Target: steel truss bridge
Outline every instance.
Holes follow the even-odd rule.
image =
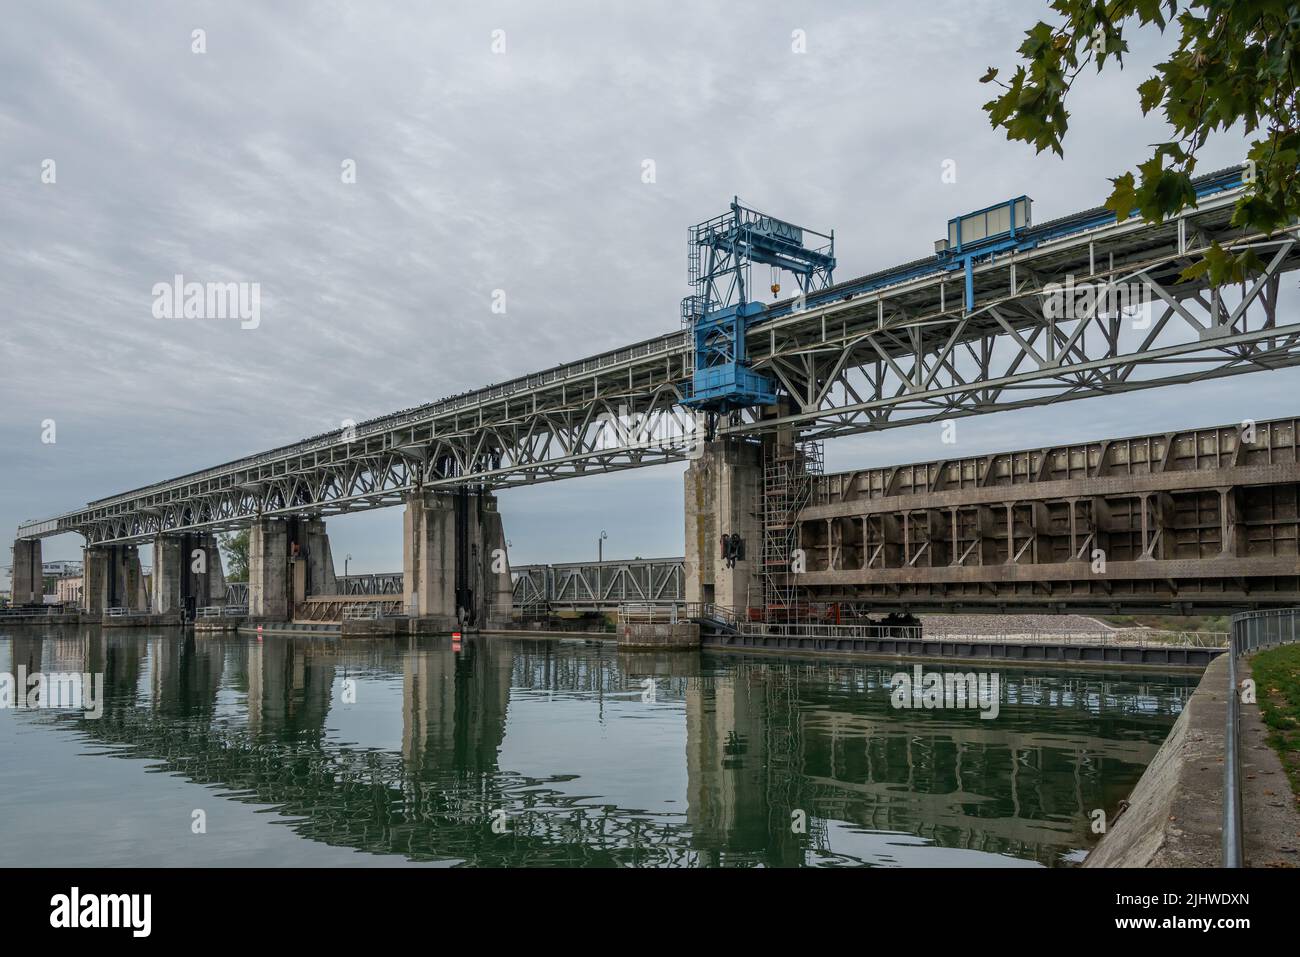
[[[684,558],[671,558],[542,565],[524,565],[512,567],[514,606],[526,614],[531,610],[611,611],[626,603],[674,605],[685,602]]]
[[[679,605],[685,602],[684,577],[684,557],[653,559],[613,560],[602,562],[519,565],[511,567],[514,606],[524,612],[573,611],[616,611],[621,604],[646,604]],[[399,571],[336,577],[337,594],[313,596],[318,605],[342,599],[387,599],[401,603],[405,575]],[[227,604],[247,604],[247,583],[228,582]]]
[[[776,302],[755,318],[746,338],[750,367],[778,382],[785,395],[782,405],[732,411],[714,424],[722,436],[746,436],[794,426],[805,438],[818,439],[1285,367],[1300,363],[1300,322],[1279,312],[1280,276],[1300,266],[1296,226],[1274,235],[1245,235],[1228,222],[1242,189],[1239,169],[1198,179],[1200,206],[1155,226],[1092,209],[1028,230],[1034,248],[994,254],[972,266],[970,278],[950,270],[938,255],[837,284],[806,298]],[[502,488],[684,460],[700,447],[699,421],[683,406],[694,372],[691,334],[680,331],[103,499],[54,518],[21,524],[19,539],[78,532],[91,544],[144,542],[161,533],[233,530],[264,516],[328,515],[400,504],[407,492],[469,485]],[[1214,242],[1234,250],[1253,249],[1266,266],[1242,286],[1214,288],[1179,276]],[[1069,278],[1078,287],[1139,291],[1152,307],[1135,317],[1098,296],[1059,311],[1045,306]]]

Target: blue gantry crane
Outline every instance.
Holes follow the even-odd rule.
[[[764,312],[763,304],[752,300],[751,265],[768,264],[772,273],[770,289],[774,297],[780,293],[782,275],[792,274],[801,299],[831,286],[835,263],[833,234],[824,234],[780,220],[744,206],[735,197],[727,212],[689,229],[688,278],[695,291],[682,300],[682,319],[693,331],[694,361],[692,392],[686,404],[711,413],[776,403],[775,382],[751,369],[746,356],[745,338],[748,325]]]

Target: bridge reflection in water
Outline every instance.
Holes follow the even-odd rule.
[[[888,689],[895,665],[809,663],[786,659],[621,655],[609,643],[483,638],[467,641],[458,653],[448,642],[198,639],[87,628],[52,638],[0,637],[0,670],[104,672],[107,701],[99,721],[71,712],[18,712],[18,720],[67,729],[110,750],[78,759],[87,777],[107,755],[150,760],[153,768],[220,790],[222,797],[277,809],[297,835],[326,844],[416,860],[498,865],[642,866],[1065,863],[1095,842],[1089,814],[1098,807],[1111,815],[1150,761],[1194,686],[1194,677],[1003,672],[999,717],[981,721],[978,711],[901,711],[891,708]],[[791,828],[795,811],[807,812],[807,834]],[[493,818],[504,810],[507,833],[494,833]],[[158,779],[141,774],[142,790]]]

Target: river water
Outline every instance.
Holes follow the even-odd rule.
[[[83,627],[40,635],[0,632],[0,674],[102,673],[102,715],[64,708],[0,708],[0,865],[851,866],[1069,866],[1094,845],[1098,809],[1109,819],[1152,758],[1196,683],[1195,676],[997,669],[997,709],[895,708],[891,677],[914,666],[727,654],[625,654],[608,642],[483,636],[453,646],[450,639],[351,640],[221,637]]]

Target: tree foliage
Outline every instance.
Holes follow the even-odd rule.
[[[225,566],[224,572],[227,581],[248,581],[249,563],[250,529],[243,529],[238,532],[226,534],[219,537],[218,544],[224,555]]]
[[[1062,21],[1055,26],[1040,22],[1028,30],[1019,51],[1022,61],[1008,82],[998,80],[998,69],[990,68],[980,82],[997,84],[1003,91],[984,106],[994,128],[1004,128],[1008,139],[1031,143],[1039,153],[1049,148],[1060,156],[1069,121],[1066,99],[1076,79],[1090,63],[1098,73],[1112,61],[1122,69],[1126,27],[1164,29],[1174,26],[1180,31],[1177,47],[1136,90],[1143,114],[1159,110],[1175,132],[1173,141],[1155,144],[1150,159],[1111,179],[1114,188],[1105,205],[1123,219],[1134,213],[1153,223],[1196,203],[1192,182],[1198,151],[1211,136],[1241,124],[1251,144],[1245,158],[1251,187],[1236,205],[1231,223],[1246,233],[1269,233],[1292,224],[1300,211],[1300,129],[1297,122],[1296,77],[1300,70],[1300,4],[1265,0],[1054,0],[1049,4]],[[1232,253],[1215,243],[1185,274],[1189,277],[1205,273],[1213,284],[1241,280],[1262,266],[1252,250]]]

